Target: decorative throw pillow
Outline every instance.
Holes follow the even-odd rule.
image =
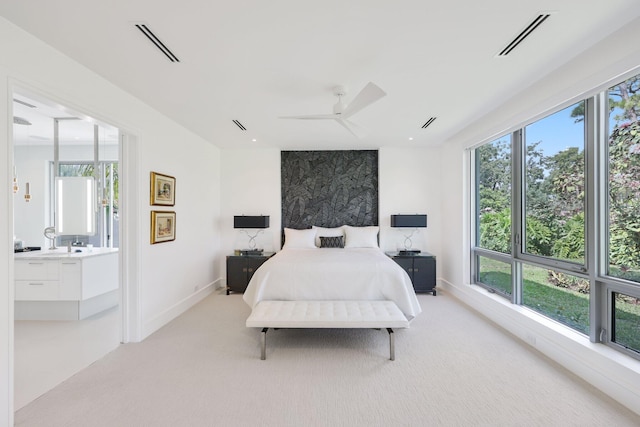
[[[296,249],[303,248],[316,248],[315,242],[315,238],[316,232],[312,229],[304,229],[302,230],[286,228],[284,229],[285,239],[283,249],[296,248]]]
[[[377,237],[378,236],[379,226],[369,226],[359,227],[345,226],[345,248],[379,248]]]
[[[328,228],[322,227],[315,226],[311,227],[316,231],[316,237],[315,242],[316,246],[321,247],[320,237],[333,237],[344,236],[343,226],[339,227],[332,228]]]
[[[318,239],[320,239],[320,247],[323,248],[344,248],[344,236],[332,236],[330,237],[322,236]]]

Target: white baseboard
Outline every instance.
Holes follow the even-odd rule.
[[[512,304],[507,300],[489,292],[481,287],[467,284],[458,286],[439,278],[439,287],[480,313],[531,346],[633,411],[640,414],[640,362],[603,344],[591,343],[587,337],[524,307]]]
[[[153,318],[143,323],[141,340],[145,339],[150,335],[168,323],[211,294],[216,289],[220,288],[220,281],[223,279],[218,279],[199,289],[189,296],[180,301]]]

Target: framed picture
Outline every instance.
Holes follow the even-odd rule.
[[[153,172],[151,172],[151,184],[150,186],[151,190],[150,205],[157,205],[174,206],[175,202],[175,187],[176,181],[174,177]]]
[[[174,211],[151,211],[151,244],[153,244],[175,240],[176,214]]]

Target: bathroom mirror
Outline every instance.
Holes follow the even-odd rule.
[[[91,236],[96,233],[96,192],[95,181],[93,177],[55,177],[55,184],[56,207],[55,212],[55,227],[57,235],[78,235]]]

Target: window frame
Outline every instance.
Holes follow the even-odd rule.
[[[640,283],[608,275],[609,267],[609,213],[608,182],[609,171],[608,130],[608,89],[626,80],[622,80],[587,97],[570,101],[498,138],[492,138],[470,149],[471,181],[471,206],[473,210],[471,217],[470,256],[470,282],[509,300],[514,304],[522,306],[522,266],[526,264],[554,270],[589,280],[589,332],[588,337],[591,342],[604,344],[640,361],[640,351],[622,346],[611,339],[614,323],[613,294],[620,293],[640,298]],[[585,139],[584,153],[585,197],[584,201],[585,231],[585,255],[583,264],[528,253],[524,252],[525,238],[525,164],[526,160],[523,133],[527,125],[556,113],[561,110],[580,101],[585,101],[584,127]],[[476,151],[482,145],[496,141],[511,133],[511,202],[512,222],[511,238],[512,250],[510,255],[479,247],[479,197],[478,166]],[[507,295],[478,280],[480,266],[479,257],[484,257],[511,264],[512,295]],[[576,329],[563,325],[578,333]]]

